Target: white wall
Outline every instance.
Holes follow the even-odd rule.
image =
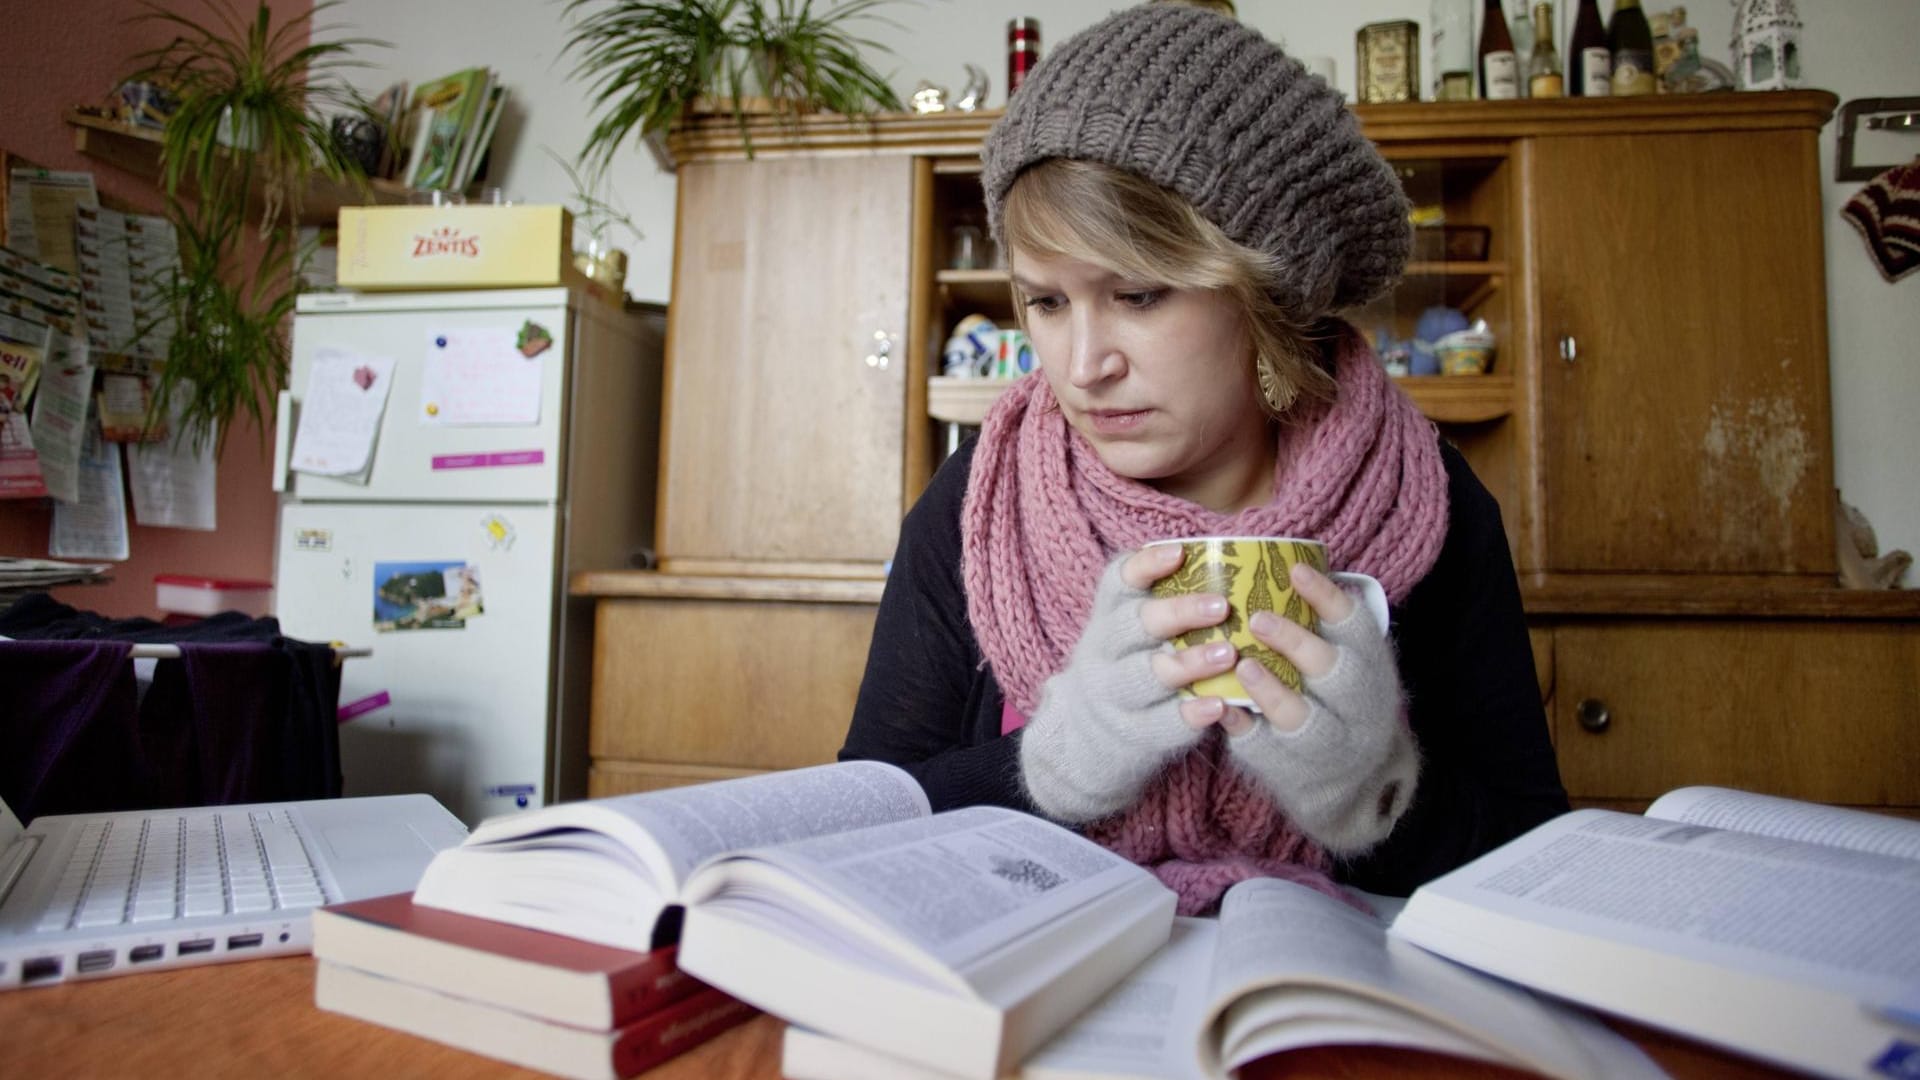
[[[1859,184],[1832,184],[1834,126],[1822,136],[1836,467],[1838,486],[1877,526],[1883,550],[1898,546],[1920,554],[1920,496],[1911,477],[1920,456],[1920,276],[1890,286],[1873,270],[1859,236],[1836,212]],[[572,157],[592,126],[586,89],[566,78],[572,62],[558,57],[565,37],[560,0],[346,0],[321,18],[396,46],[371,57],[381,68],[362,76],[370,92],[395,76],[417,81],[473,64],[490,64],[512,89],[512,108],[497,137],[494,181],[524,200],[561,201],[572,191],[563,172],[540,148]],[[867,35],[894,52],[869,58],[905,97],[922,78],[958,91],[967,61],[985,68],[994,82],[989,104],[1004,103],[1005,22],[1016,14],[1041,20],[1043,50],[1125,3],[1108,0],[910,0],[885,9],[898,26],[873,23]],[[1807,85],[1830,89],[1843,99],[1920,95],[1920,62],[1912,51],[1920,36],[1920,5],[1910,0],[1800,0]],[[1331,55],[1351,97],[1355,30],[1369,22],[1410,18],[1427,26],[1428,0],[1238,0],[1242,18],[1298,55]],[[641,148],[622,151],[610,175],[614,191],[647,236],[630,247],[629,289],[637,299],[666,300],[670,293],[674,184]],[[1706,56],[1726,61],[1732,4],[1697,1],[1688,7]],[[1861,148],[1861,157],[1888,163],[1920,151],[1920,139],[1889,137]],[[1764,163],[1730,162],[1729,168],[1764,167]]]

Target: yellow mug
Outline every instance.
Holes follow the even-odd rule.
[[[1290,582],[1290,570],[1295,564],[1306,563],[1341,585],[1357,591],[1384,634],[1389,615],[1384,591],[1378,581],[1365,574],[1329,571],[1326,546],[1312,539],[1247,537],[1202,537],[1149,542],[1146,546],[1179,545],[1186,555],[1179,569],[1153,585],[1150,593],[1158,598],[1209,592],[1227,597],[1230,612],[1221,623],[1176,636],[1167,646],[1183,648],[1223,638],[1233,644],[1241,657],[1256,658],[1287,685],[1297,691],[1302,685],[1301,675],[1292,662],[1255,638],[1247,625],[1254,612],[1271,611],[1317,633],[1318,616]],[[1259,711],[1234,671],[1198,681],[1182,691],[1190,696],[1219,696],[1232,705]]]

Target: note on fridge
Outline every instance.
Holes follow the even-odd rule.
[[[291,469],[316,475],[336,476],[365,484],[396,363],[394,358],[356,353],[345,349],[325,348],[316,351],[301,404],[290,462]]]
[[[429,425],[473,425],[524,426],[539,424],[544,366],[541,354],[552,340],[545,330],[530,322],[518,332],[506,329],[450,329],[428,331],[421,379],[420,422]]]

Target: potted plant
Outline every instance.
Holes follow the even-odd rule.
[[[842,0],[817,10],[814,0],[686,0],[677,3],[639,0],[568,0],[566,11],[571,17],[593,7],[575,23],[562,50],[579,56],[572,76],[590,84],[597,121],[581,153],[582,160],[604,163],[631,134],[642,141],[665,133],[671,124],[701,104],[731,114],[746,137],[746,116],[760,104],[784,115],[823,111],[855,116],[903,107],[886,79],[861,58],[861,49],[885,49],[853,33],[852,26],[892,0]]]
[[[179,271],[161,290],[173,331],[153,399],[150,427],[179,388],[184,391],[181,424],[196,443],[215,432],[223,439],[231,420],[244,409],[265,435],[274,400],[285,382],[289,356],[286,325],[305,255],[293,232],[305,189],[316,175],[365,189],[365,173],[334,141],[320,108],[364,113],[365,105],[342,77],[343,69],[363,65],[352,55],[357,47],[384,44],[364,38],[322,39],[313,33],[312,17],[335,4],[329,0],[277,26],[264,2],[245,18],[230,0],[206,0],[213,17],[203,22],[149,1],[142,19],[166,25],[175,35],[168,43],[135,56],[139,69],[131,78],[165,85],[177,103],[161,131],[161,182],[181,253]],[[262,205],[257,236],[245,227],[254,197]]]

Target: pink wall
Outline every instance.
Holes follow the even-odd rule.
[[[0,74],[0,148],[49,169],[93,171],[101,195],[152,213],[161,206],[152,177],[126,173],[76,152],[64,116],[74,105],[100,104],[132,66],[130,57],[169,38],[163,26],[137,19],[144,7],[137,0],[83,0],[79,3],[6,3],[8,55]],[[265,580],[271,577],[277,503],[270,486],[270,446],[253,427],[238,423],[231,432],[218,465],[217,532],[201,532],[130,525],[130,560],[114,566],[112,583],[56,590],[54,595],[70,605],[114,616],[156,615],[152,577],[164,572]],[[0,501],[0,554],[46,557],[51,510],[44,501]],[[310,12],[313,0],[267,0],[275,25]],[[199,20],[215,11],[198,0],[170,0],[169,6]],[[233,0],[244,18],[255,9],[249,0]]]

